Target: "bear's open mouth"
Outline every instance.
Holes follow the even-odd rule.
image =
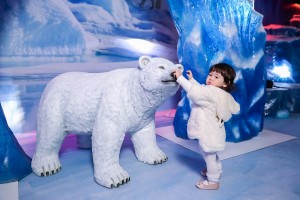
[[[175,79],[172,79],[168,80],[163,80],[160,82],[167,83],[172,82],[176,82],[176,80]]]

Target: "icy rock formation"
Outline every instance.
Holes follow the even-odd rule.
[[[184,70],[181,64],[174,64],[170,61],[162,58],[151,58],[147,56],[142,56],[139,60],[139,68],[125,68],[103,73],[91,73],[73,72],[62,74],[50,81],[46,88],[41,100],[38,116],[37,133],[37,148],[32,160],[32,169],[38,176],[54,174],[60,170],[60,164],[58,156],[58,151],[67,131],[84,133],[88,134],[92,131],[92,145],[94,169],[94,176],[97,183],[106,187],[116,187],[129,181],[129,174],[119,165],[119,156],[125,133],[131,134],[136,156],[138,160],[149,164],[158,164],[166,161],[167,157],[159,148],[156,143],[155,124],[155,113],[158,107],[168,98],[175,94],[179,88],[179,86],[171,73],[176,69]]]
[[[21,146],[20,146],[13,133],[8,126],[1,104],[0,105],[0,184],[10,182],[17,181],[28,175],[32,172],[30,165],[31,159],[30,157],[26,155]]]
[[[225,62],[231,64],[235,69],[237,73],[236,82],[236,90],[232,93],[235,98],[241,105],[241,111],[239,115],[233,117],[230,121],[226,123],[227,141],[232,141],[236,142],[249,139],[257,135],[262,129],[265,98],[265,85],[266,73],[264,65],[263,52],[266,39],[266,35],[262,23],[263,16],[252,9],[252,4],[246,0],[220,0],[216,1],[208,0],[169,0],[170,9],[179,34],[178,49],[178,54],[179,60],[187,70],[192,70],[196,78],[200,83],[204,83],[204,80],[208,73],[209,67],[214,64],[220,62]],[[190,112],[190,104],[186,97],[186,93],[183,93],[176,112],[174,120],[174,127],[176,135],[186,139],[186,127]]]

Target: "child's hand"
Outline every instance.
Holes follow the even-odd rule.
[[[178,77],[182,76],[182,72],[180,70],[176,70],[173,72],[176,78],[180,78]]]
[[[187,70],[187,75],[189,79],[193,79],[193,75],[191,71],[189,70]]]

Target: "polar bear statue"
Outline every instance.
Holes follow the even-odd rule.
[[[36,151],[33,157],[31,165],[33,172],[39,176],[47,176],[58,172],[61,168],[58,153],[66,134],[70,132],[92,134],[92,147],[94,170],[94,178],[97,183],[108,188],[117,187],[129,181],[130,179],[129,174],[119,165],[119,156],[121,147],[126,133],[130,134],[134,146],[135,154],[138,160],[150,164],[156,164],[161,163],[167,160],[167,156],[160,150],[156,143],[155,124],[155,113],[158,107],[168,98],[176,93],[179,87],[172,73],[175,69],[179,69],[183,71],[183,66],[179,64],[174,64],[169,60],[162,58],[153,58],[146,56],[139,57],[139,68],[134,68],[120,69],[102,73],[69,72],[59,75],[49,82],[42,96],[39,107],[37,123],[37,140]]]

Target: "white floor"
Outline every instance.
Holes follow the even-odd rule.
[[[255,137],[250,140],[244,141],[237,143],[233,143],[227,142],[226,149],[218,154],[221,160],[227,159],[264,148],[294,139],[298,137],[296,137],[272,131],[265,129]],[[201,155],[199,149],[199,145],[197,140],[186,140],[176,137],[173,126],[167,126],[165,127],[157,128],[157,134],[179,145],[197,153]]]
[[[19,198],[19,197],[18,184],[19,184],[16,180],[16,182],[12,182],[8,183],[0,184],[0,200],[18,200]]]

